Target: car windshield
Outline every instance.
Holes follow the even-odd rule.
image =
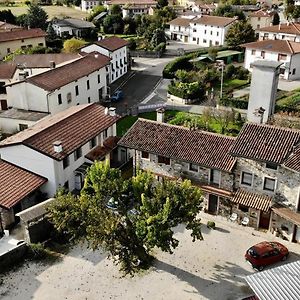
[[[279,248],[277,244],[272,242],[270,242],[270,244],[273,248],[274,249],[279,250]]]
[[[258,258],[259,256],[259,255],[254,248],[250,248],[248,251],[248,254],[254,258]]]

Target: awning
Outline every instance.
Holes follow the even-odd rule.
[[[255,193],[240,189],[239,189],[231,200],[232,202],[236,203],[252,208],[259,210],[266,211],[266,213],[270,209],[272,202],[272,198],[266,195],[257,194]]]
[[[281,206],[277,205],[278,206],[274,206],[271,208],[273,212],[285,219],[286,219],[299,226],[300,226],[300,213],[298,213],[286,207]]]
[[[298,300],[300,293],[300,260],[294,262],[260,272],[250,275],[246,276],[245,279],[250,287],[256,295],[260,300]]]
[[[229,198],[233,197],[232,196],[232,192],[227,190],[223,189],[208,185],[199,185],[201,189],[205,192],[206,192],[217,195],[218,196]]]

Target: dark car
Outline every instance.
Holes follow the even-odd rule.
[[[117,90],[111,97],[111,101],[113,102],[117,102],[123,99],[124,98],[124,94],[123,93],[121,90]]]
[[[273,264],[277,262],[286,260],[289,254],[289,252],[287,248],[283,245],[277,242],[269,242],[265,241],[255,245],[248,249],[245,255],[246,260],[252,265],[252,267],[261,271],[263,270],[265,266]]]

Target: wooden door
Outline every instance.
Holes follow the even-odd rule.
[[[210,194],[209,195],[208,208],[208,212],[214,214],[218,213],[217,212],[218,206],[218,196]]]
[[[3,110],[7,110],[8,109],[7,102],[6,100],[0,100],[0,109]]]
[[[269,228],[270,218],[270,212],[265,212],[261,211],[259,223],[259,227],[262,228],[267,229]]]

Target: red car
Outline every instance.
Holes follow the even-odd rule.
[[[277,242],[269,242],[265,241],[255,245],[248,249],[245,255],[246,260],[252,265],[252,267],[261,271],[263,270],[265,266],[275,263],[279,261],[283,261],[287,259],[289,252],[287,248],[283,245]]]

